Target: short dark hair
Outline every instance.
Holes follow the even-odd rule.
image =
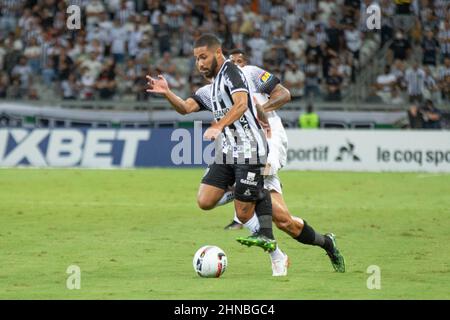
[[[247,58],[245,51],[241,49],[237,48],[236,48],[234,49],[233,49],[229,51],[229,55],[237,54],[241,54],[243,57]]]
[[[221,47],[221,43],[222,44],[218,37],[213,34],[208,33],[202,35],[196,40],[194,44],[194,48],[202,47],[205,46],[209,48],[216,46]]]

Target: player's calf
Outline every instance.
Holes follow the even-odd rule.
[[[251,219],[254,213],[255,207],[255,203],[253,202],[246,202],[235,199],[235,206],[237,217],[240,221],[244,224]]]
[[[272,191],[271,196],[273,212],[273,221],[277,227],[279,229],[285,232],[291,236],[291,237],[295,238],[299,236],[303,228],[303,224],[301,219],[297,220],[292,217],[283,199],[282,195],[276,192]]]

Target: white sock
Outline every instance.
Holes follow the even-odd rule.
[[[222,198],[217,202],[216,207],[224,205],[234,200],[234,191],[229,191],[225,192]]]
[[[245,227],[253,233],[255,233],[260,230],[260,226],[259,221],[256,215],[256,213],[254,213],[251,219],[247,221],[244,225],[244,227]],[[270,256],[272,260],[278,260],[283,259],[285,255],[277,245],[275,250],[272,252],[270,252]],[[236,212],[235,213],[234,221],[235,221],[242,224],[240,221],[237,217]]]
[[[256,233],[258,230],[259,232],[260,226],[259,221],[255,213],[253,215],[244,225],[251,233]],[[235,214],[235,221],[239,222],[239,220],[236,215],[236,212]]]
[[[238,223],[241,224],[242,224],[242,223],[237,216],[237,214],[235,210],[234,212],[234,216],[233,220]]]
[[[271,260],[280,260],[284,258],[285,254],[280,250],[278,246],[277,246],[275,250],[272,252],[270,252],[270,254]]]

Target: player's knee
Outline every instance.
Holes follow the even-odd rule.
[[[197,203],[200,209],[205,210],[210,210],[214,208],[215,206],[215,202],[209,198],[201,195],[197,197]]]

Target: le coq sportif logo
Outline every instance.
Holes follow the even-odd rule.
[[[348,160],[357,161],[361,161],[359,156],[357,156],[354,152],[355,148],[354,144],[347,140],[347,144],[339,148],[339,153],[335,159],[335,161],[344,161]]]

